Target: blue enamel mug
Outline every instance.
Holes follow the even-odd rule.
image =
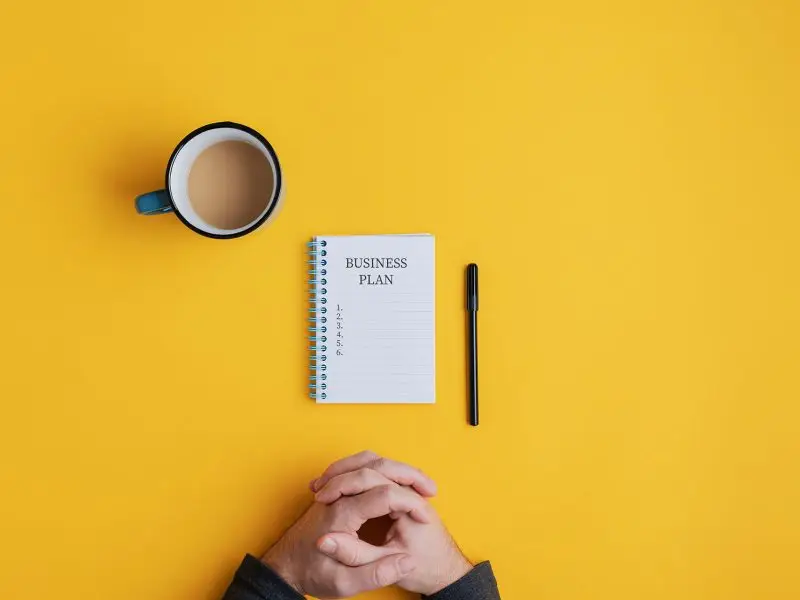
[[[167,165],[165,177],[165,188],[138,196],[135,202],[137,213],[144,215],[157,215],[174,213],[184,225],[197,233],[211,238],[222,239],[236,238],[252,232],[272,220],[277,214],[283,199],[284,188],[281,167],[274,149],[264,136],[250,127],[235,122],[219,122],[205,125],[189,133],[177,146],[172,153]],[[271,189],[258,190],[258,214],[250,221],[231,228],[216,226],[210,223],[199,214],[191,202],[189,178],[196,161],[207,149],[224,142],[241,142],[247,144],[262,154],[264,161],[263,168],[271,170]],[[220,177],[226,174],[221,172]]]

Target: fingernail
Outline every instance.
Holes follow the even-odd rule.
[[[309,488],[312,492],[316,492],[316,486],[318,479],[312,479],[309,484]]]
[[[332,554],[336,551],[337,547],[337,543],[333,539],[329,538],[325,538],[321,544],[319,549],[324,553],[328,554]]]
[[[409,556],[405,556],[398,561],[398,567],[402,577],[414,570],[415,567],[413,559]]]

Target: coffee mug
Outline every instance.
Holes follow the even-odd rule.
[[[250,127],[235,122],[219,122],[203,126],[191,132],[177,145],[168,162],[165,176],[166,188],[138,196],[135,203],[137,211],[144,215],[156,215],[174,212],[185,225],[197,233],[211,238],[224,239],[240,237],[259,228],[276,215],[283,198],[283,181],[281,169],[276,153],[265,137]],[[230,216],[227,207],[220,209],[214,202],[239,202],[238,197],[215,198],[214,193],[228,195],[237,193],[248,202],[249,206],[233,207],[234,217],[212,223],[208,215],[225,217]],[[232,177],[245,177],[242,181],[227,181]]]

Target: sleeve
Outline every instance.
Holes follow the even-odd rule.
[[[303,600],[304,598],[270,568],[252,555],[248,554],[243,560],[222,600]]]
[[[489,561],[480,563],[460,579],[431,596],[422,596],[430,600],[500,600],[499,590]]]

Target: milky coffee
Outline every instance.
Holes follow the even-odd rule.
[[[188,180],[188,194],[189,200],[196,213],[208,224],[220,229],[231,230],[241,228],[255,221],[267,207],[271,199],[274,186],[273,171],[267,158],[258,148],[241,141],[224,141],[213,145],[202,151],[192,165]]]

